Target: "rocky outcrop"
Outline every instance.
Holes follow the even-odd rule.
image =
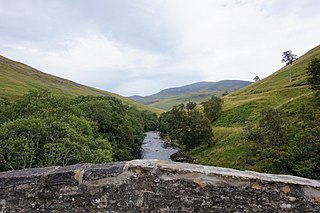
[[[320,212],[320,181],[291,176],[264,174],[253,172],[189,164],[152,160],[133,160],[135,161],[104,164],[83,164],[64,167],[54,167],[31,169],[0,173],[0,212],[273,212]]]

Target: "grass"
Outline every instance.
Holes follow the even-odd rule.
[[[113,93],[86,86],[61,78],[39,71],[27,65],[6,58],[0,55],[0,97],[5,97],[11,99],[16,99],[27,93],[29,90],[36,89],[47,89],[52,92],[58,94],[69,96],[80,96],[84,95],[103,96],[111,96],[115,97],[119,99],[125,104],[136,107],[141,110],[149,110],[160,114],[162,110],[152,108],[152,107],[145,106],[132,100]]]
[[[232,126],[242,124],[246,121],[255,121],[257,118],[260,111],[267,106],[278,108],[301,97],[312,94],[308,87],[306,77],[307,79],[306,69],[312,58],[320,58],[320,46],[318,46],[311,50],[294,62],[292,66],[292,80],[290,83],[289,77],[290,65],[282,68],[266,78],[230,94],[224,97],[224,105],[222,115],[216,124],[224,126]],[[237,115],[240,119],[233,118]]]
[[[197,163],[216,166],[236,168],[241,169],[239,160],[250,146],[249,142],[244,139],[244,128],[248,123],[255,124],[258,122],[259,116],[263,108],[268,107],[280,108],[288,112],[297,111],[300,105],[305,105],[312,107],[312,100],[313,94],[307,85],[307,80],[306,68],[309,62],[314,58],[320,58],[320,46],[317,46],[299,58],[292,66],[292,80],[290,83],[289,76],[290,66],[285,66],[268,77],[255,83],[234,92],[224,97],[224,104],[221,115],[217,121],[213,123],[214,138],[217,143],[211,147],[201,146],[194,150],[190,154]]]
[[[250,120],[250,117],[252,117],[252,113],[257,107],[258,106],[257,103],[256,103],[252,101],[252,102],[245,103],[237,106],[228,110],[223,111],[223,112],[220,116],[219,120],[214,124],[217,126],[230,126],[236,124],[243,124]]]
[[[214,133],[214,137],[216,144],[210,147],[204,146],[199,147],[191,151],[190,155],[197,160],[194,162],[201,164],[215,166],[219,166],[235,168],[240,168],[238,165],[239,160],[246,149],[248,148],[249,144],[244,140],[243,135],[244,132],[242,128],[238,127],[214,127],[213,129]]]

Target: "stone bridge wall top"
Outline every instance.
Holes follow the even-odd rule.
[[[103,164],[80,164],[64,167],[57,167],[39,168],[0,173],[0,212],[207,212],[315,212],[320,213],[320,181],[285,175],[264,174],[255,172],[181,163],[170,162],[155,160],[134,160],[134,161]]]

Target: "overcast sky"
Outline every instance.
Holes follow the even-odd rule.
[[[268,76],[284,65],[281,61],[282,51],[291,50],[299,56],[308,50],[320,44],[320,0],[314,0],[45,0],[0,0],[0,55],[23,62],[40,70],[87,85],[124,95],[148,95],[169,87],[179,86],[199,81],[216,81],[230,79],[251,80],[257,75],[261,78]]]

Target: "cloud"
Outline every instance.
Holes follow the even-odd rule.
[[[52,49],[37,43],[22,43],[13,47],[7,46],[13,52],[25,58],[29,57],[28,61],[30,61],[35,66],[52,73],[83,81],[86,79],[97,81],[105,82],[113,81],[118,75],[122,76],[126,71],[132,71],[132,73],[126,73],[133,77],[140,77],[147,70],[152,70],[156,65],[163,63],[160,61],[165,60],[165,56],[158,54],[153,54],[143,50],[137,49],[114,42],[105,36],[98,33],[96,33],[92,36],[88,37],[70,38],[64,41],[59,41],[60,48],[55,47]],[[104,80],[104,75],[108,76],[108,78]],[[81,75],[83,73],[86,75]]]
[[[303,18],[303,15],[309,11],[301,11],[305,4],[300,3],[283,2],[282,6],[276,1],[199,1],[192,0],[188,1],[181,1],[177,0],[169,3],[166,9],[168,14],[171,18],[173,26],[180,34],[181,39],[179,49],[186,58],[187,63],[191,66],[198,67],[205,73],[208,79],[216,80],[220,80],[224,78],[234,78],[251,80],[251,77],[258,74],[265,77],[273,72],[281,66],[280,60],[281,52],[287,49],[291,49],[297,51],[301,54],[310,48],[317,45],[320,30],[314,27],[320,24],[319,15],[317,19],[312,20]],[[287,7],[290,8],[292,12],[285,10],[285,14],[282,15],[278,12]]]
[[[168,87],[172,87],[203,80],[217,81],[227,79],[251,80],[255,76],[265,77],[281,67],[281,53],[289,49],[299,55],[319,44],[320,29],[315,26],[320,26],[320,4],[315,0],[298,1],[254,0],[155,0],[151,2],[147,0],[132,0],[110,1],[95,0],[91,2],[83,1],[54,1],[46,2],[34,0],[15,2],[3,0],[0,10],[0,54],[24,62],[44,71],[85,84],[125,95],[147,95]]]

